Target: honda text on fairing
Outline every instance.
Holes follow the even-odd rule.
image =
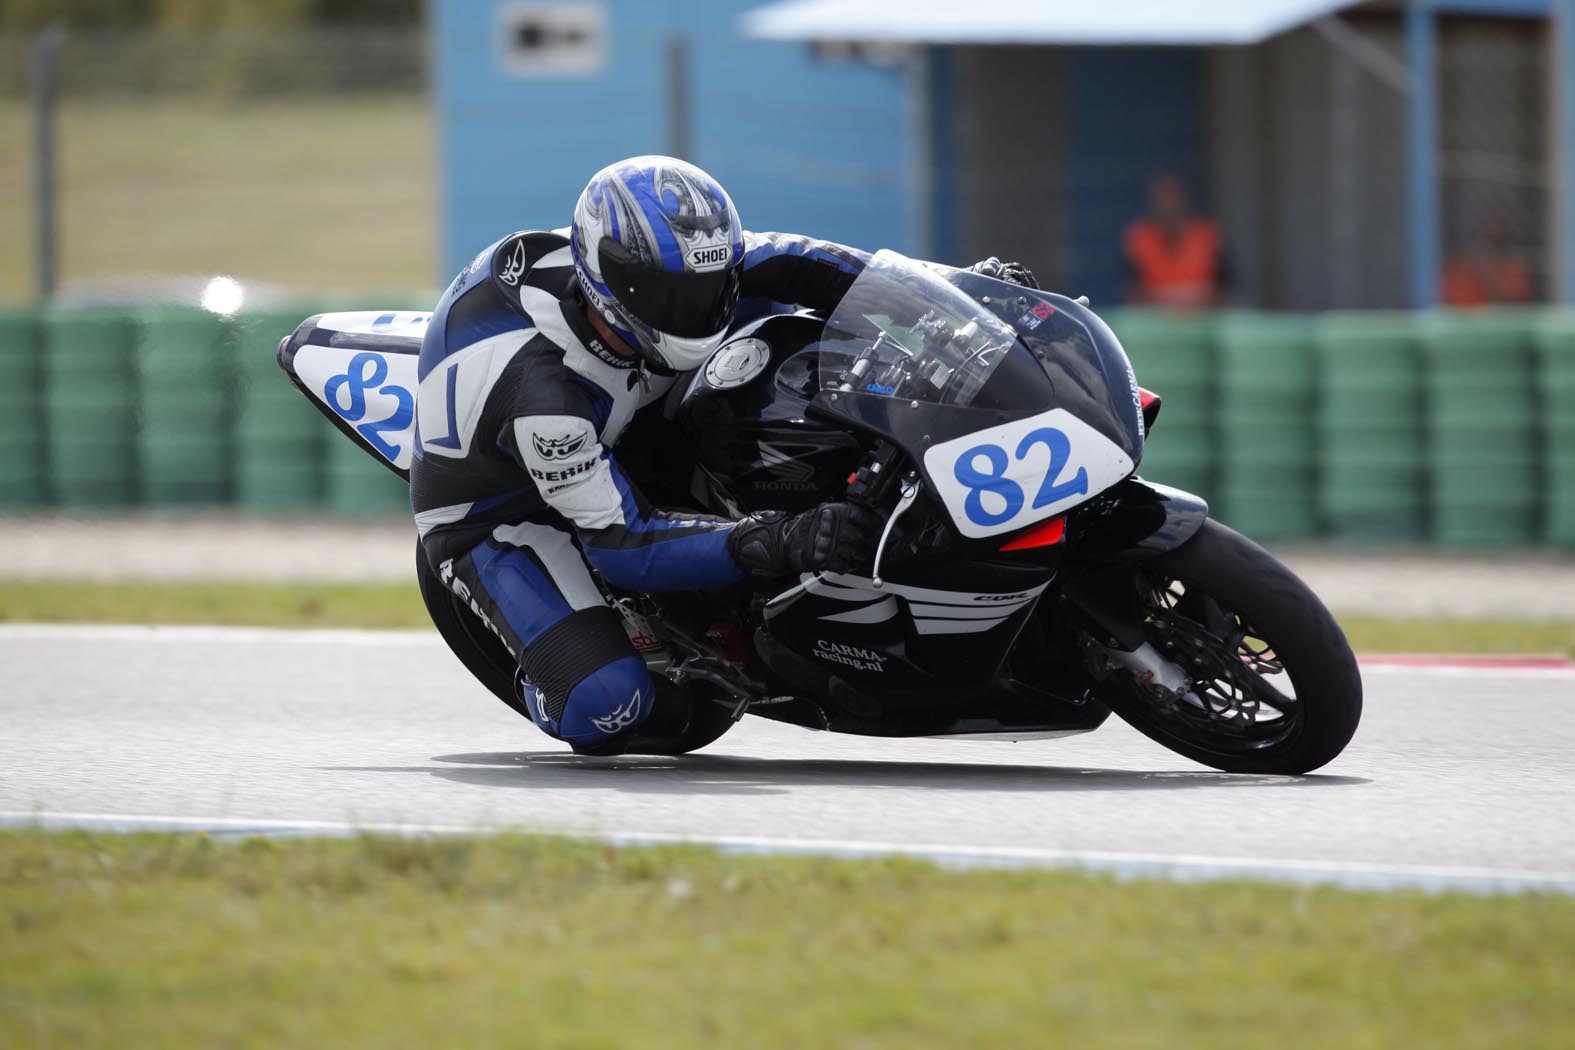
[[[790,512],[842,497],[874,509],[885,523],[872,564],[859,571],[810,574],[764,589],[757,580],[683,593],[623,593],[598,583],[625,620],[651,671],[701,701],[676,753],[705,746],[746,713],[826,731],[871,735],[1030,738],[1090,732],[1113,712],[1171,750],[1221,770],[1294,774],[1316,769],[1340,754],[1359,724],[1362,687],[1350,648],[1328,610],[1300,580],[1259,546],[1211,519],[1203,500],[1136,475],[1161,400],[1140,388],[1116,336],[1084,303],[965,271],[946,271],[880,251],[828,317],[802,310],[737,326],[708,359],[670,393],[660,422],[691,454],[630,461],[641,485],[699,513],[736,516],[772,509]],[[327,314],[305,321],[280,347],[280,363],[306,395],[349,436],[403,477],[408,473],[416,363],[427,314]],[[516,661],[458,593],[422,570],[422,591],[440,634],[478,679],[516,709]]]

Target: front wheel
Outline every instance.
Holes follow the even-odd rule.
[[[1257,544],[1210,519],[1183,545],[1144,564],[1135,576],[1147,640],[1162,657],[1183,669],[1191,687],[1181,694],[1169,694],[1117,673],[1108,679],[1105,698],[1114,711],[1142,733],[1182,755],[1226,772],[1301,774],[1319,768],[1340,754],[1353,736],[1361,716],[1362,686],[1355,659],[1343,632],[1322,602],[1298,577]]]

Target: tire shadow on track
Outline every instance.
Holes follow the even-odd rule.
[[[320,769],[366,773],[424,774],[457,783],[495,788],[616,790],[644,794],[705,795],[783,794],[793,790],[818,787],[848,787],[946,791],[1073,792],[1168,791],[1203,788],[1324,788],[1368,784],[1367,778],[1329,775],[1282,776],[1223,773],[1205,770],[1149,771],[1098,768],[935,762],[817,759],[779,759],[721,755],[584,757],[560,752],[502,752],[434,756],[428,766],[333,766]]]

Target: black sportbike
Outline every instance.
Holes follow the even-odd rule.
[[[832,497],[864,501],[887,522],[868,571],[677,594],[624,593],[603,585],[654,672],[693,694],[695,715],[674,753],[705,747],[746,714],[834,732],[894,737],[945,736],[1018,740],[1083,733],[1099,727],[1112,712],[1173,751],[1223,771],[1300,774],[1338,756],[1358,726],[1363,692],[1353,654],[1333,616],[1301,580],[1255,543],[1209,518],[1205,501],[1135,474],[1159,413],[1161,399],[1139,387],[1120,342],[1086,303],[965,272],[945,272],[881,251],[829,318],[804,312],[767,317],[737,329],[702,369],[679,381],[662,415],[663,441],[620,441],[619,460],[657,504],[725,515],[807,508]],[[313,317],[280,345],[280,362],[295,382],[344,432],[404,477],[408,466],[414,367],[426,315],[391,313]],[[468,669],[497,696],[529,717],[514,694],[515,663],[488,629],[437,578],[418,552],[418,576],[434,625]],[[676,447],[689,455],[643,462],[639,448]],[[336,384],[358,383],[359,398],[343,396]]]

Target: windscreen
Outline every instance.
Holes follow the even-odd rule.
[[[891,251],[880,251],[860,275],[825,324],[820,359],[820,389],[864,393],[932,403],[970,405],[1017,344],[1016,332],[991,312],[926,267]]]

